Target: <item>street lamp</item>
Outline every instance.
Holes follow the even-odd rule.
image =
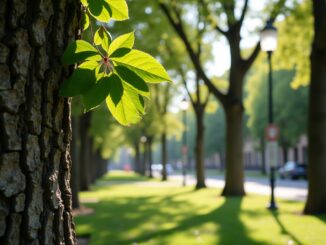
[[[268,87],[268,120],[269,124],[266,130],[266,135],[268,143],[267,147],[269,159],[270,171],[270,176],[271,198],[270,203],[268,207],[271,210],[276,210],[277,206],[275,202],[274,194],[275,182],[275,169],[277,162],[277,137],[273,137],[272,133],[275,133],[275,128],[277,128],[273,123],[273,98],[272,93],[273,89],[272,78],[272,53],[276,50],[277,46],[277,29],[273,25],[272,21],[268,21],[265,28],[262,30],[260,44],[263,51],[267,52],[268,58],[269,69],[268,82],[269,86]]]
[[[188,151],[187,146],[187,136],[186,132],[187,122],[187,117],[186,113],[189,107],[189,103],[186,97],[185,96],[181,102],[180,107],[183,113],[183,123],[185,126],[185,130],[183,134],[183,142],[182,151],[183,159],[182,168],[183,182],[183,186],[186,186],[186,172],[187,154]]]

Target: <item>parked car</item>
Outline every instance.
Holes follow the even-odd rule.
[[[307,178],[307,167],[305,164],[301,164],[291,161],[287,162],[286,161],[285,165],[279,168],[279,174],[281,179],[289,178],[292,179]]]
[[[151,168],[153,172],[156,172],[160,174],[162,173],[163,165],[161,164],[152,164]],[[173,171],[172,165],[168,163],[166,166],[166,170],[168,175],[172,173]]]

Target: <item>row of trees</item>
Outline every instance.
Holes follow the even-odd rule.
[[[174,45],[170,55],[183,49],[188,55],[189,60],[182,64],[193,68],[193,77],[197,77],[208,89],[213,96],[218,99],[225,113],[226,123],[226,183],[223,193],[225,195],[244,195],[243,182],[243,120],[244,110],[243,99],[244,77],[258,56],[260,48],[258,43],[248,55],[248,50],[241,50],[240,46],[241,38],[240,32],[245,30],[246,16],[249,11],[249,1],[244,1],[242,6],[235,1],[183,1],[174,1],[172,5],[161,0],[158,4],[166,18],[160,20],[160,34],[165,32],[166,19],[175,32],[171,34],[169,29],[167,35],[171,41],[176,37],[183,46]],[[282,51],[292,52],[280,54],[277,58],[284,57],[278,68],[289,69],[280,72],[277,76],[286,80],[293,78],[292,87],[297,87],[301,84],[308,84],[308,79],[312,83],[321,79],[322,75],[317,78],[313,75],[313,71],[317,66],[311,68],[312,75],[310,80],[307,70],[309,47],[305,47],[294,53],[295,47],[309,45],[309,40],[313,35],[311,29],[312,18],[308,10],[311,5],[309,1],[298,2],[294,1],[285,5],[285,1],[270,2],[261,18],[274,21],[280,12],[287,17],[280,29],[287,30],[292,27],[288,36],[280,40]],[[206,41],[200,42],[200,37],[206,35],[201,32],[207,33],[206,40],[213,35],[218,38],[225,38],[230,46],[231,64],[228,79],[228,87],[224,90],[219,88],[205,71],[206,60],[201,58],[203,53],[200,47]],[[314,32],[314,39],[319,38],[313,42],[313,49],[318,44],[318,62],[323,62],[319,56],[323,53],[321,44],[323,29],[323,18],[319,16],[324,10],[324,3],[320,1],[313,1],[313,15],[315,19]],[[316,129],[323,130],[322,111],[316,111],[315,97],[310,90],[310,97],[314,105],[314,109],[310,108],[309,126],[312,124],[311,120],[318,120],[318,126],[310,128],[309,135],[310,151],[316,151],[313,155],[323,156],[322,150],[313,144],[321,141],[311,137],[311,131]],[[285,128],[281,143],[284,148],[289,147],[298,136],[298,129],[294,128],[287,128],[287,122],[279,115],[278,123]],[[138,6],[132,9],[136,12],[148,13],[155,12],[155,23],[160,17],[160,13],[156,11],[157,5],[147,3],[143,9]],[[318,197],[312,198],[320,203],[315,208],[321,213],[323,209],[321,206],[324,198],[317,189],[313,189],[314,184],[310,184],[310,194],[307,203],[315,193]],[[315,160],[310,157],[309,168],[315,169],[310,171],[310,176],[319,175],[325,171],[315,172],[318,167],[323,168],[323,159]],[[151,24],[145,24],[142,31],[147,34],[150,40],[161,35],[154,32]],[[307,104],[303,102],[302,106],[291,108],[291,103],[287,103],[286,109],[304,112]],[[146,15],[136,14],[134,20],[141,22],[151,23],[151,18],[146,19]],[[298,128],[304,127],[305,121],[297,117],[292,117],[298,121]],[[303,42],[298,45],[292,45],[301,41],[297,37],[305,37]],[[174,66],[175,70],[182,76],[182,71]],[[308,93],[304,88],[297,93]],[[193,14],[193,9],[197,9],[197,13]],[[321,116],[310,116],[315,113]],[[188,17],[192,10],[192,18]],[[151,30],[153,35],[145,31]],[[323,63],[319,63],[319,67],[323,67]],[[302,26],[297,24],[305,22]],[[311,62],[312,67],[316,63]],[[139,20],[137,16],[142,16]],[[210,52],[210,56],[215,55]],[[318,178],[320,183],[322,178]],[[255,123],[251,120],[250,124]],[[301,21],[296,22],[299,18]],[[301,30],[309,30],[304,32]],[[320,138],[320,130],[318,137]]]

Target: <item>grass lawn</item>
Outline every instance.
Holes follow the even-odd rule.
[[[192,187],[179,187],[177,182],[164,184],[156,180],[150,181],[132,174],[125,174],[119,173],[112,173],[101,180],[88,192],[84,192],[79,195],[82,200],[93,200],[89,203],[85,203],[86,207],[94,208],[94,214],[86,216],[80,216],[75,218],[78,235],[91,234],[91,245],[126,244],[186,245],[197,244],[213,245],[218,244],[234,245],[255,244],[301,244],[322,245],[326,244],[326,216],[304,216],[300,214],[304,203],[278,200],[279,212],[271,213],[265,207],[268,202],[268,198],[263,196],[249,195],[244,198],[224,198],[219,196],[220,190],[214,189],[209,189],[194,191]]]

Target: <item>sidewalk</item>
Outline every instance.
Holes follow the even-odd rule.
[[[291,181],[293,180],[276,180],[276,184],[275,193],[276,198],[280,198],[288,200],[303,201],[307,198],[307,182],[303,180]],[[268,177],[246,177],[245,186],[245,191],[248,193],[252,193],[256,194],[270,196],[270,190],[269,181]],[[218,188],[222,189],[224,186],[224,177],[220,176],[215,177],[210,177],[206,178],[206,185],[209,187]],[[188,175],[187,178],[187,185],[195,185],[196,181],[194,176]],[[168,177],[172,180],[182,182],[183,175],[172,175]]]

